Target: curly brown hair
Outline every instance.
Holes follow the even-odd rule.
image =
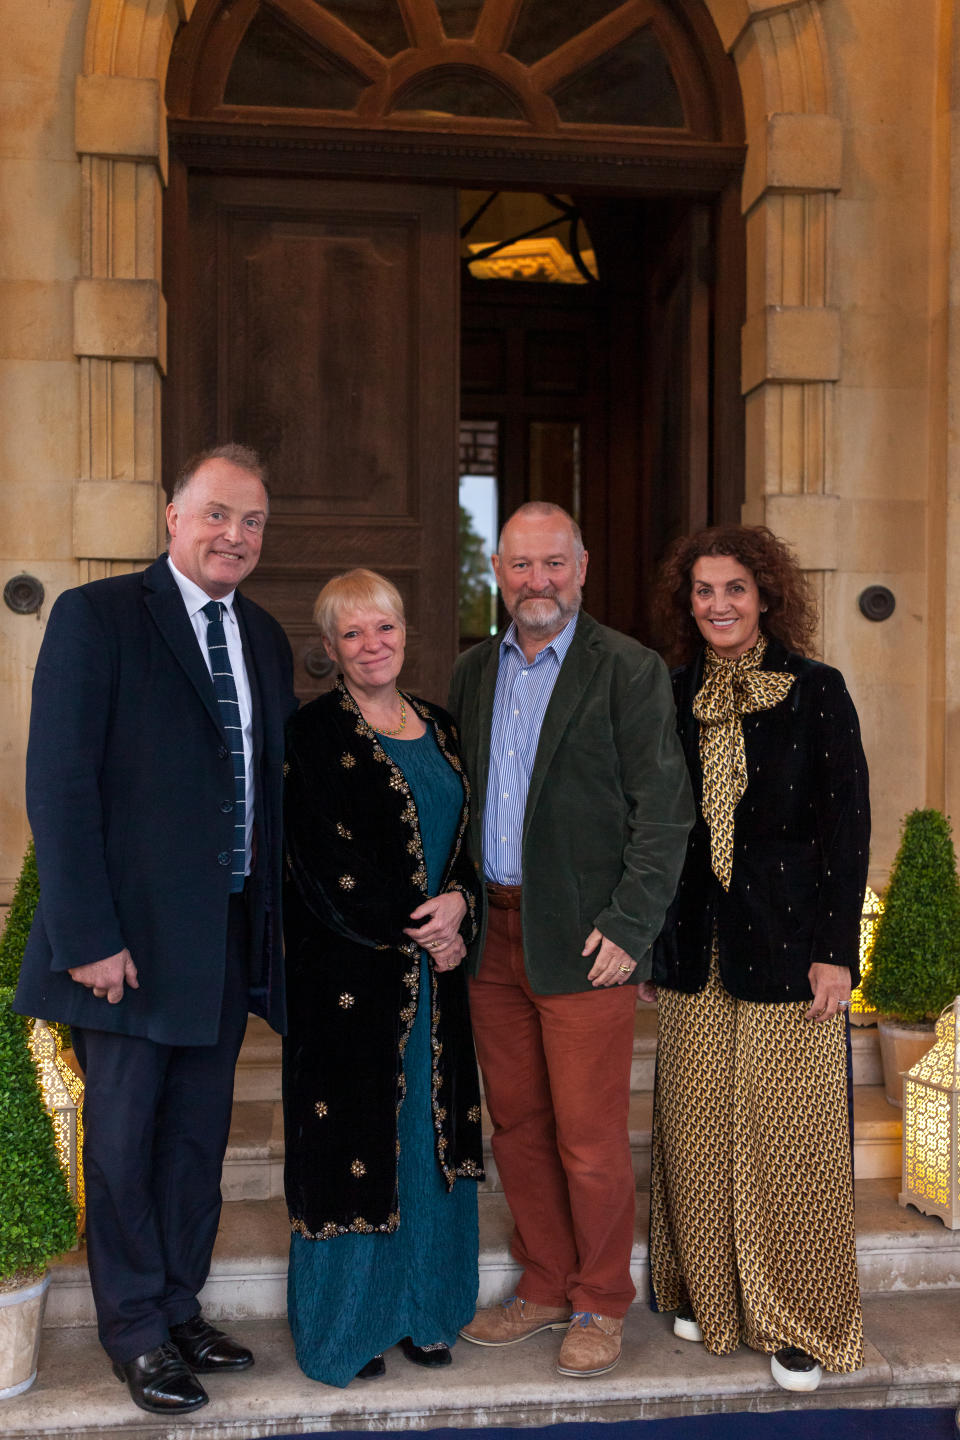
[[[805,576],[789,546],[766,527],[729,524],[710,527],[675,541],[659,570],[653,605],[658,630],[670,665],[688,663],[705,644],[691,613],[692,568],[701,556],[731,556],[754,575],[766,611],[761,616],[761,630],[781,641],[789,650],[810,656],[818,621],[816,605]]]

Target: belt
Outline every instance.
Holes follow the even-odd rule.
[[[494,908],[509,910],[521,910],[522,887],[518,885],[502,885],[487,881],[486,890],[489,905]]]

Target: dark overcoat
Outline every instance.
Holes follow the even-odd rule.
[[[340,682],[335,690],[302,707],[288,727],[285,821],[287,866],[284,907],[290,1023],[284,1046],[285,1188],[291,1224],[305,1238],[330,1239],[344,1233],[390,1233],[401,1223],[397,1191],[398,1117],[405,1090],[403,1055],[418,1007],[421,947],[403,933],[412,912],[429,896],[420,821],[410,787]],[[483,1178],[480,1100],[463,966],[441,974],[430,968],[432,1103],[436,1160],[449,1188],[458,1177]],[[441,752],[462,780],[461,818],[438,892],[459,890],[468,904],[460,932],[469,944],[477,930],[479,882],[464,847],[470,792],[460,761],[454,725],[445,711],[408,695],[404,697],[432,727]]]
[[[233,830],[233,767],[210,676],[181,595],[164,556],[143,572],[97,581],[62,593],[52,609],[37,663],[27,762],[27,806],[37,851],[41,899],[25,952],[16,1004],[24,1013],[177,1045],[211,1045],[217,1040],[222,999]],[[285,1023],[280,911],[282,765],[284,724],[294,708],[291,649],[279,624],[239,593],[235,603],[253,704],[255,792],[255,862],[249,885],[251,1008],[281,1031]],[[138,970],[139,985],[114,1006],[71,979],[66,971],[114,955],[126,946]]]
[[[594,960],[581,954],[586,939],[594,926],[637,961],[631,982],[650,976],[651,948],[674,893],[694,812],[688,777],[676,735],[675,716],[667,668],[653,650],[581,613],[546,709],[527,798],[522,835],[522,922],[525,967],[533,991],[542,994],[586,992],[593,988],[586,976]],[[450,707],[460,726],[463,754],[477,799],[470,849],[478,857],[482,850],[481,809],[486,795],[493,710],[502,635],[479,643],[457,660],[451,685]],[[475,974],[482,957],[482,936],[471,952],[470,965]]]
[[[702,813],[703,780],[699,744],[699,724],[691,708],[703,681],[703,655],[672,673],[679,730],[698,810],[675,900],[654,950],[654,983],[691,994],[706,986],[714,926],[718,936],[720,977],[726,990],[737,998],[761,1002],[799,1001],[811,998],[808,970],[814,962],[848,966],[855,986],[859,978],[859,927],[867,875],[870,828],[868,777],[857,715],[839,670],[788,651],[781,643],[770,638],[761,669],[788,672],[796,677],[786,697],[772,708],[742,717],[748,784],[735,810],[732,879],[726,892],[711,870],[709,832]]]

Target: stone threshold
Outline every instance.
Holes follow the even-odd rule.
[[[579,1381],[557,1375],[554,1367],[562,1336],[550,1333],[499,1351],[458,1343],[452,1366],[435,1375],[407,1363],[397,1350],[387,1353],[387,1377],[338,1390],[309,1381],[298,1369],[285,1322],[238,1320],[230,1329],[256,1353],[256,1366],[239,1376],[207,1378],[211,1404],[176,1423],[135,1410],[122,1386],[115,1380],[91,1328],[44,1331],[38,1380],[27,1394],[2,1404],[4,1440],[106,1440],[150,1436],[157,1440],[248,1440],[275,1435],[344,1430],[427,1430],[443,1427],[535,1426],[567,1422],[662,1418],[719,1412],[956,1405],[960,1388],[960,1342],[957,1294],[947,1292],[872,1295],[865,1302],[865,1366],[852,1376],[827,1375],[814,1396],[791,1396],[774,1385],[766,1358],[744,1348],[721,1359],[673,1336],[671,1320],[636,1304],[627,1319],[624,1360],[610,1375]]]

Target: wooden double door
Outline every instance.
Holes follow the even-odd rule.
[[[295,651],[298,693],[307,698],[330,684],[329,667],[310,619],[314,598],[326,579],[348,567],[364,565],[388,575],[404,595],[408,618],[407,686],[442,701],[458,646],[458,487],[460,418],[493,420],[500,438],[500,506],[505,514],[526,497],[555,499],[579,511],[592,557],[586,602],[597,618],[643,636],[652,569],[665,543],[681,530],[736,512],[740,488],[736,406],[715,404],[717,393],[735,394],[738,354],[718,347],[711,258],[716,244],[716,207],[697,200],[593,199],[585,213],[597,254],[601,282],[583,287],[476,282],[461,276],[457,190],[455,186],[174,170],[165,241],[171,360],[164,398],[164,464],[169,478],[189,453],[232,438],[262,451],[271,471],[271,514],[259,567],[243,588],[282,621]],[[715,383],[718,358],[732,369],[725,391]]]

